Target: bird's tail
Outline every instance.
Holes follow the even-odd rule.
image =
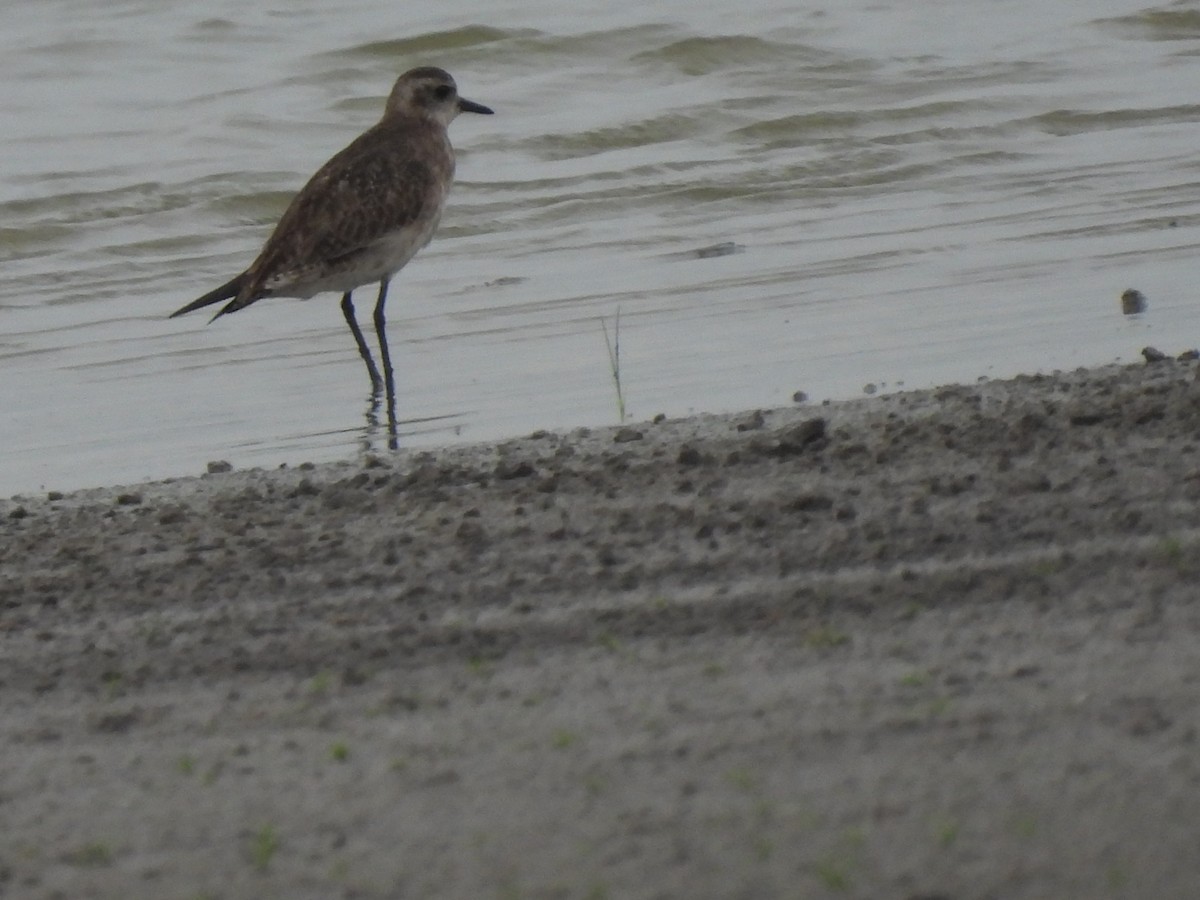
[[[236,298],[247,280],[249,273],[243,272],[219,287],[207,293],[171,314],[172,318],[177,317],[201,308],[226,300]],[[231,303],[225,308],[218,312],[215,318],[225,313],[234,311],[235,306]]]

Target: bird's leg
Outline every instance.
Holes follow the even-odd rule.
[[[351,297],[352,292],[348,291],[343,296],[341,304],[342,311],[355,339],[360,354],[367,367],[372,386],[372,394],[376,397],[380,393],[383,383],[367,344],[356,320],[354,308]]]
[[[395,384],[386,332],[386,322],[384,310],[389,281],[386,277],[381,280],[377,302],[374,311],[374,323],[380,348],[386,394],[385,398],[388,427],[389,449],[397,449],[397,427],[395,409]]]

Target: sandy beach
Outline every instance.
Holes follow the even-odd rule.
[[[1170,360],[725,416],[703,416],[269,471],[231,471],[169,482],[0,500],[0,896],[47,898],[916,898],[1192,897],[1200,880],[1200,602],[1200,387],[1197,363]]]

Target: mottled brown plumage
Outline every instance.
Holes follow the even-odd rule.
[[[361,285],[379,282],[380,290],[374,316],[391,401],[392,374],[382,315],[389,279],[431,240],[439,222],[456,166],[446,127],[462,111],[491,114],[488,108],[460,98],[451,75],[438,68],[420,67],[400,75],[389,97],[382,120],[329,160],[293,199],[255,261],[244,272],[172,314],[178,316],[228,299],[214,319],[271,296],[307,298],[324,291],[343,292],[342,308],[369,371],[376,394],[382,383],[354,316],[350,293]]]

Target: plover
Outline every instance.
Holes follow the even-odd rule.
[[[173,313],[173,317],[228,300],[212,319],[238,311],[266,297],[308,298],[326,291],[342,292],[341,307],[371,379],[373,398],[386,386],[390,424],[394,425],[394,380],[386,337],[384,309],[390,279],[432,238],[441,217],[456,165],[446,128],[460,112],[493,114],[490,108],[459,97],[454,79],[439,67],[419,67],[400,75],[389,96],[382,119],[332,158],[309,181],[293,199],[253,263],[245,271]],[[373,315],[384,370],[381,378],[356,319],[352,298],[353,289],[378,282],[380,288]]]

